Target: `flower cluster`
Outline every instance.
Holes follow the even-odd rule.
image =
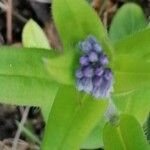
[[[98,98],[102,98],[109,97],[112,90],[113,76],[111,69],[107,67],[107,66],[109,62],[108,58],[104,53],[102,48],[98,42],[97,41],[95,37],[91,36],[90,36],[84,41],[79,43],[79,48],[82,50],[83,54],[80,58],[79,63],[80,61],[80,68],[76,71],[77,85],[77,89],[80,91],[84,91],[84,92],[92,94],[94,97]]]

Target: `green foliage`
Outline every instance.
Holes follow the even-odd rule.
[[[138,31],[139,31],[144,28],[148,25],[148,21],[147,21],[145,16],[141,8],[137,5],[133,3],[128,3],[124,5],[117,11],[117,13],[113,19],[110,29],[109,34],[110,37],[113,42],[116,42],[128,36],[133,34]]]
[[[48,58],[56,56],[52,51],[37,49],[33,48],[35,49],[19,48],[20,49],[15,48],[1,47],[0,54],[1,58],[0,69],[0,89],[1,87],[0,94],[1,102],[9,104],[22,105],[20,106],[24,105],[39,106],[44,107],[44,112],[45,119],[47,118],[56,93],[57,93],[58,87],[56,83],[50,79],[48,73],[44,67],[43,58],[48,59]]]
[[[61,0],[63,1],[58,0],[54,0],[53,3],[53,14],[55,23],[61,39],[63,43],[64,48],[68,50],[69,50],[70,47],[74,49],[77,45],[79,41],[84,40],[87,36],[92,35],[96,37],[101,43],[105,49],[105,50],[108,54],[110,57],[112,54],[112,49],[111,45],[108,41],[107,33],[102,24],[98,16],[85,0],[75,0],[77,1],[71,0]]]
[[[46,36],[43,31],[37,23],[31,19],[26,23],[26,25],[24,27],[22,35],[22,42],[24,47],[35,48],[51,49],[50,48],[50,44],[49,46],[48,40]],[[51,106],[53,102],[54,101],[51,101],[49,106],[48,104],[41,107],[42,111],[45,121],[47,121],[50,111]],[[36,75],[40,74],[39,69],[40,68],[36,66],[36,67],[31,69],[28,65],[29,70],[30,68],[31,70],[29,71],[35,71],[37,69]],[[51,85],[53,88],[54,94],[52,97],[52,100],[54,100],[55,94],[56,94],[58,89],[57,87],[53,87],[53,85],[52,83]],[[46,72],[43,67],[43,62],[41,62],[41,67],[43,70],[43,72]],[[25,59],[28,59],[34,55],[34,54],[32,55],[31,53],[30,57],[26,57]],[[45,59],[41,57],[41,59],[40,61],[44,61],[42,59]],[[31,65],[32,67],[34,63],[32,63]],[[31,60],[26,60],[27,62]],[[48,77],[47,73],[46,76],[47,77]],[[18,55],[17,58],[18,60]],[[21,69],[20,70],[21,72]]]
[[[106,109],[107,103],[104,101],[97,101],[93,99],[93,97],[77,92],[73,87],[69,86],[63,86],[59,91],[54,102],[49,118],[48,124],[45,133],[45,137],[43,141],[42,150],[49,150],[49,148],[53,149],[54,150],[71,150],[75,150],[79,149],[81,145],[84,141],[87,136],[90,132],[95,126],[101,118],[103,114]]]
[[[106,122],[106,119],[103,117],[98,123],[86,139],[83,145],[82,146],[83,149],[96,149],[102,147],[103,147],[103,143],[102,134],[103,129]]]
[[[150,148],[150,147],[147,142],[143,131],[142,130],[142,129],[137,121],[134,117],[126,115],[122,115],[120,118],[119,123],[116,125],[110,124],[112,123],[107,123],[104,129],[103,137],[104,141],[104,144],[105,150],[149,150]]]
[[[150,103],[149,99],[150,97],[150,93],[149,89],[138,89],[140,90],[131,91],[131,92],[121,96],[120,95],[116,96],[113,97],[114,102],[120,113],[123,113],[132,115],[136,117],[139,122],[140,122],[142,126],[146,120],[150,110]]]
[[[122,40],[118,41],[115,45],[115,55],[130,54],[128,55],[133,54],[141,58],[142,57],[144,57],[144,60],[146,56],[150,53],[149,48],[150,50],[150,43],[149,41],[150,29],[148,26],[147,28],[142,30],[143,31],[138,32],[131,36]]]
[[[147,87],[149,88],[150,82],[150,71],[149,67],[150,63],[141,59],[138,58],[133,55],[120,55],[115,57],[112,67],[115,75],[115,83],[114,87],[115,89],[115,94],[118,93],[126,93],[140,88]]]
[[[76,82],[74,81],[75,75],[75,69],[78,63],[78,59],[77,61],[75,52],[68,52],[70,53],[66,53],[55,58],[49,59],[44,59],[44,63],[46,68],[47,68],[47,72],[48,71],[50,76],[59,83],[64,84],[73,84]]]
[[[147,22],[141,9],[136,4],[127,4],[120,9],[113,21],[109,34],[114,44],[114,49],[108,38],[107,33],[97,15],[85,0],[53,0],[53,12],[54,20],[64,48],[64,52],[60,54],[45,49],[50,49],[47,39],[40,27],[32,20],[26,24],[23,33],[23,46],[28,48],[15,48],[1,47],[0,52],[0,101],[4,103],[23,105],[41,106],[46,121],[48,120],[42,146],[42,150],[76,150],[82,148],[99,148],[104,142],[106,150],[120,150],[129,149],[146,150],[149,148],[142,131],[138,123],[133,117],[125,115],[120,117],[120,121],[117,126],[107,123],[104,130],[104,139],[102,142],[102,133],[106,120],[104,116],[107,106],[107,101],[101,100],[95,100],[92,96],[79,92],[75,89],[74,74],[79,62],[80,54],[77,45],[80,41],[85,39],[89,35],[95,36],[109,57],[111,67],[114,73],[114,91],[112,95],[113,100],[120,114],[124,113],[135,116],[142,125],[146,119],[147,115],[150,110],[149,96],[150,80],[150,46],[149,42],[150,36],[150,28],[146,28]]]
[[[23,46],[29,48],[41,48],[50,49],[50,46],[47,38],[45,34],[41,28],[34,20],[30,19],[26,24],[23,30],[22,38]]]

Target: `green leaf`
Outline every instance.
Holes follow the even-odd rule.
[[[141,124],[143,124],[150,110],[149,95],[150,76],[150,63],[144,59],[140,58],[135,55],[117,55],[115,59],[114,60],[112,68],[113,68],[115,78],[114,91],[114,96],[113,98],[115,103],[117,107],[121,113],[131,114],[135,116]],[[145,88],[144,89],[144,90],[141,89]],[[142,109],[145,108],[144,110]]]
[[[0,50],[1,61],[0,66],[0,74],[9,76],[12,75],[25,76],[29,76],[39,78],[44,78],[49,79],[49,76],[45,68],[44,67],[43,59],[56,57],[57,56],[54,52],[46,50],[40,49],[17,48],[5,47],[1,47]]]
[[[145,29],[139,32],[138,32],[131,36],[122,40],[121,40],[114,45],[115,46],[114,50],[115,48],[115,55],[132,54],[132,55],[134,54],[138,56],[139,57],[143,57],[150,53],[150,27],[149,27]]]
[[[136,90],[130,93],[122,95],[118,95],[117,97],[117,95],[113,97],[113,100],[119,112],[122,113],[133,115],[140,123],[142,125],[143,125],[147,118],[148,114],[150,111],[150,100],[149,102],[150,96],[150,90],[148,89],[141,89],[141,88],[138,90]]]
[[[106,122],[106,119],[103,117],[98,123],[96,126],[89,135],[86,139],[83,145],[82,146],[83,149],[97,149],[101,147],[103,147],[103,143],[102,134],[104,126]]]
[[[114,60],[112,64],[112,69],[114,72],[115,82],[114,86],[115,90],[114,89],[115,93],[126,93],[132,91],[136,89],[147,87],[148,89],[150,86],[150,63],[141,58],[140,60],[139,58],[132,55],[118,55]]]
[[[101,21],[96,13],[91,7],[85,0],[75,0],[77,1],[71,0],[54,0],[53,3],[53,13],[54,19],[58,32],[63,43],[63,46],[66,48],[70,47],[75,48],[80,41],[85,39],[88,35],[92,35],[96,37],[100,42],[101,43],[108,54],[111,55],[111,52],[112,48],[108,41],[108,39],[106,31],[103,26]]]
[[[74,78],[75,80],[75,69],[78,63],[78,59],[76,58],[77,54],[76,56],[75,52],[67,52],[69,53],[64,53],[64,54],[54,58],[48,59],[44,59],[44,63],[46,68],[49,73],[50,76],[59,83],[64,84],[73,84],[75,83]]]
[[[149,150],[150,148],[150,147],[147,142],[143,131],[138,122],[134,117],[126,115],[122,115],[120,118],[119,124],[117,125],[116,126],[109,123],[107,123],[104,129],[103,138],[104,142],[104,146],[106,150]]]
[[[50,49],[50,46],[47,38],[45,34],[41,28],[34,20],[30,19],[26,24],[23,30],[22,37],[23,45],[24,47],[33,48],[39,48]],[[48,105],[46,105],[42,108],[42,111],[45,121],[47,120],[50,110]]]
[[[128,3],[128,4],[123,5],[117,12],[113,19],[112,23],[110,28],[109,35],[112,41],[115,42],[119,41],[124,38],[135,33],[135,32],[140,31],[140,30],[145,28],[148,24],[148,21],[147,21],[145,16],[141,8],[136,4],[132,3]]]
[[[53,101],[58,89],[58,85],[50,79],[50,78],[44,66],[43,59],[44,58],[52,58],[56,56],[52,51],[37,49],[31,49],[23,48],[19,49],[15,48],[1,47],[0,50],[1,63],[0,64],[0,102],[10,104],[20,105],[24,105],[37,106],[43,107],[46,109],[43,111],[49,112],[53,103]],[[46,119],[48,116],[48,112],[45,116]]]
[[[48,105],[50,110],[53,103],[54,98],[58,89],[58,88],[57,84],[45,79],[36,78],[19,76],[14,76],[0,75],[0,97],[0,101],[1,103],[17,105],[24,106],[35,106],[42,107],[46,105]]]
[[[63,86],[59,91],[54,102],[49,118],[43,141],[42,150],[49,150],[49,148],[53,149],[54,150],[76,150],[80,148],[80,147],[83,143],[85,139],[100,120],[103,114],[106,109],[107,105],[106,101],[101,100],[99,101],[94,100],[91,96],[85,95],[76,91],[77,90],[70,86]]]
[[[24,27],[22,35],[22,38],[23,46],[29,48],[39,48],[50,49],[50,46],[47,38],[45,34],[41,28],[34,20],[30,19],[26,24]]]

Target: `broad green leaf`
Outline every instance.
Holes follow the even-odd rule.
[[[113,100],[120,113],[130,114],[134,116],[139,121],[141,125],[143,125],[147,118],[148,114],[150,111],[150,100],[149,102],[150,96],[150,90],[148,89],[143,89],[139,88],[141,89],[133,91],[132,92],[127,94],[115,96],[114,95]]]
[[[45,34],[41,28],[34,20],[30,19],[26,24],[24,27],[22,35],[22,39],[23,47],[33,48],[37,48],[50,49],[50,46],[47,38]],[[50,110],[48,106],[49,105],[46,105],[42,108],[41,108],[45,121],[46,121],[49,114]]]
[[[139,121],[141,125],[143,125],[147,118],[148,114],[150,111],[150,100],[149,102],[150,96],[150,90],[148,89],[142,89],[138,90],[123,94],[119,95],[113,96],[113,100],[120,114],[124,113],[132,115]],[[97,149],[95,148],[103,147],[102,135],[102,131],[104,126],[105,120],[101,120],[89,136],[86,141],[82,147],[85,149]]]
[[[122,40],[121,40],[114,45],[115,49],[115,55],[130,54],[128,55],[133,54],[135,54],[140,57],[143,57],[150,53],[150,27],[146,27],[148,28],[142,30],[139,32],[138,32],[131,36]]]
[[[103,143],[102,134],[104,126],[106,122],[106,119],[104,118],[102,118],[98,123],[96,126],[89,135],[86,139],[83,145],[82,146],[83,149],[96,149],[102,147],[103,147]]]
[[[145,16],[142,10],[137,4],[132,3],[128,3],[124,5],[117,11],[117,12],[113,19],[110,29],[109,34],[109,36],[113,42],[115,42],[119,41],[124,38],[128,36],[133,34],[138,31],[145,28],[148,24],[148,21],[147,21]]]
[[[42,49],[36,49],[20,48],[2,47],[0,49],[0,57],[1,55],[0,64],[0,75],[15,76],[29,76],[31,77],[49,79],[49,75],[44,66],[43,59],[56,57],[58,55],[54,53],[54,52]]]
[[[108,37],[107,36],[106,31],[103,26],[101,21],[96,13],[91,7],[85,0],[75,0],[77,1],[71,0],[53,0],[53,13],[54,19],[56,26],[64,47],[71,47],[75,48],[80,41],[85,39],[88,35],[92,35],[96,37],[100,42],[101,43],[108,54],[111,55],[111,52],[112,48],[108,41]]]
[[[136,89],[147,87],[148,89],[150,86],[150,63],[146,61],[142,58],[135,57],[134,55],[118,55],[118,57],[115,57],[115,58],[112,64],[112,70],[114,71],[115,83],[114,82],[115,93],[126,93],[132,91]]]
[[[122,115],[120,118],[119,124],[117,125],[112,125],[111,123],[107,123],[104,129],[103,136],[105,150],[149,150],[150,148],[147,141],[146,140],[144,133],[141,128],[139,123],[138,122],[134,117],[126,115]]]
[[[80,148],[80,147],[83,143],[85,139],[96,125],[98,123],[107,107],[107,102],[102,100],[95,100],[90,96],[80,93],[77,90],[70,86],[62,86],[57,95],[53,105],[52,108],[49,118],[48,124],[45,133],[44,140],[43,138],[42,150],[49,150],[49,147],[50,148],[54,150],[76,150]]]
[[[77,58],[75,52],[70,52],[66,53],[63,53],[65,54],[61,55],[58,57],[53,58],[49,59],[44,59],[45,68],[48,70],[50,76],[59,83],[64,84],[72,84],[76,82],[74,81],[75,75],[75,69],[77,65],[79,60]]]
[[[1,47],[0,50],[0,58],[1,56],[0,65],[0,101],[4,103],[10,104],[21,105],[40,106],[45,108],[44,110],[45,112],[49,112],[53,102],[55,96],[58,89],[58,85],[51,80],[44,66],[43,59],[44,58],[48,58],[52,57],[52,58],[56,56],[52,51],[37,49],[31,49],[23,48],[19,49],[15,48]],[[48,113],[45,113],[45,120],[48,116]]]
[[[13,76],[5,75],[0,75],[0,98],[0,102],[2,103],[15,105],[26,106],[35,106],[42,107],[46,105],[48,105],[50,110],[53,103],[54,98],[58,89],[58,88],[57,84],[50,81],[46,79],[42,79],[34,77],[19,76],[11,75]]]
[[[45,34],[41,28],[34,20],[30,19],[26,24],[24,27],[22,35],[22,38],[23,46],[29,48],[39,48],[50,49],[50,46],[47,38]]]
[[[119,94],[113,98],[115,103],[117,107],[121,113],[131,114],[135,116],[142,125],[146,119],[147,115],[150,110],[149,96],[150,74],[150,63],[146,61],[142,58],[140,58],[134,55],[119,55],[114,59],[113,66],[114,73],[115,79],[114,90],[114,94]],[[144,88],[149,88],[147,89],[141,90]],[[145,108],[144,110],[142,109]]]

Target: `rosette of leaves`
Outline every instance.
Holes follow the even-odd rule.
[[[23,105],[41,106],[47,123],[43,143],[41,148],[44,150],[76,150],[82,148],[98,148],[103,146],[102,136],[103,128],[106,122],[104,115],[107,109],[108,103],[107,98],[100,99],[96,99],[91,95],[80,92],[76,89],[75,72],[79,65],[79,59],[81,54],[77,46],[79,42],[84,40],[90,35],[94,36],[100,43],[110,62],[108,66],[112,69],[114,76],[115,84],[113,85],[114,91],[111,96],[117,109],[121,113],[132,115],[137,119],[127,116],[120,117],[120,122],[115,126],[107,124],[104,129],[104,142],[106,149],[110,150],[112,144],[119,144],[122,149],[137,149],[139,143],[135,142],[131,147],[129,142],[141,140],[141,149],[149,149],[142,130],[136,119],[142,124],[145,120],[150,110],[149,94],[150,82],[150,54],[150,45],[149,41],[150,37],[150,29],[146,20],[140,8],[134,4],[128,4],[122,8],[116,16],[111,26],[109,34],[102,24],[98,16],[87,2],[83,0],[53,0],[53,16],[63,47],[63,53],[57,53],[49,47],[43,34],[37,25],[31,22],[25,29],[23,34],[24,48],[20,49],[21,48],[1,47],[0,54],[0,101],[4,103]],[[137,130],[134,130],[132,135],[139,134],[132,139],[129,130],[130,125]],[[109,134],[115,135],[118,138],[109,142]],[[31,33],[30,25],[34,26]],[[131,140],[124,139],[124,135]],[[125,122],[126,126],[121,127]]]

